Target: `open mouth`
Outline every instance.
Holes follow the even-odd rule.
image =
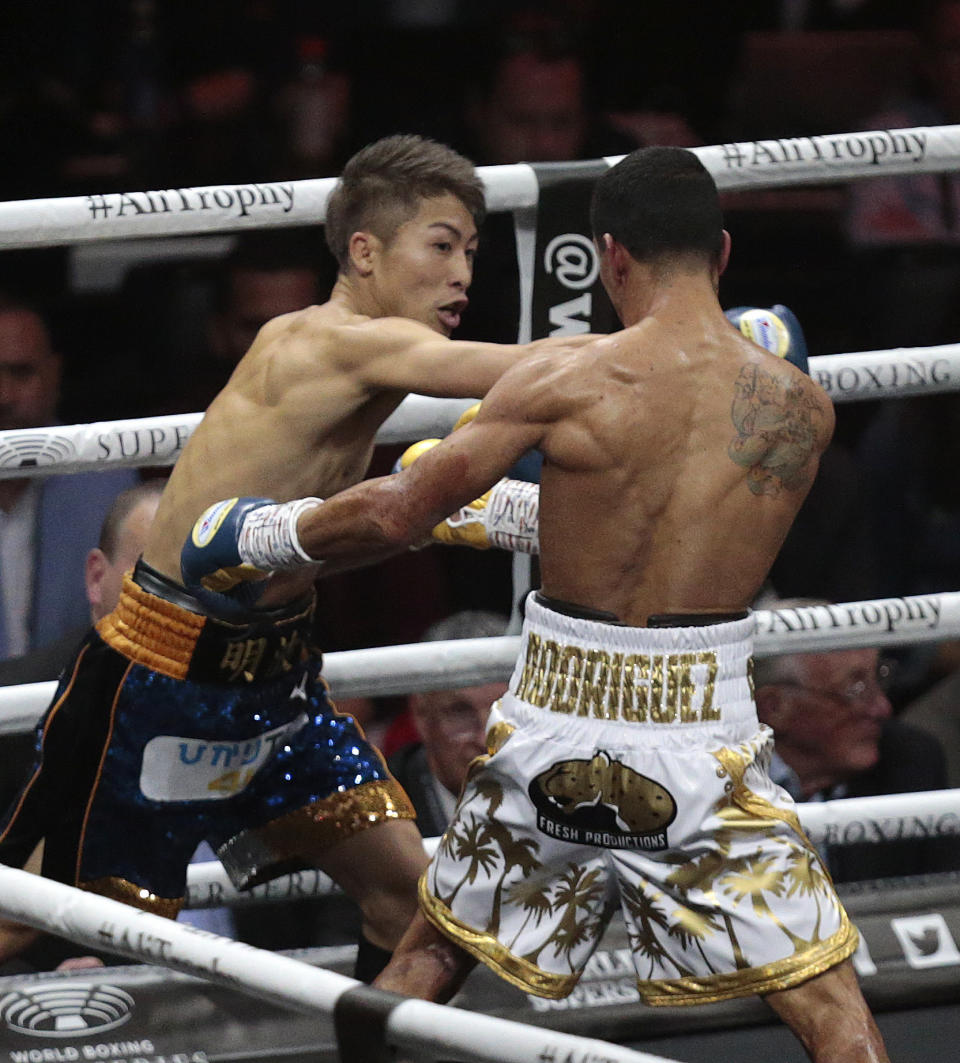
[[[459,326],[462,314],[468,304],[468,300],[462,299],[437,308],[437,315],[442,326],[448,333],[453,331]]]

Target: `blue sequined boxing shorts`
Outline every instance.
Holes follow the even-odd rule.
[[[174,917],[182,904],[189,860],[202,839],[211,843],[236,886],[243,889],[299,868],[322,866],[322,852],[332,844],[390,819],[415,818],[408,798],[350,716],[336,712],[320,674],[321,656],[310,648],[312,599],[284,612],[251,614],[248,625],[226,624],[204,615],[200,606],[181,589],[141,563],[125,581],[118,607],[91,631],[61,679],[53,701],[37,728],[35,768],[0,826],[0,862],[21,867],[40,839],[45,839],[43,875],[158,913]]]

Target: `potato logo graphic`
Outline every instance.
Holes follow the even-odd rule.
[[[599,752],[591,759],[574,759],[558,762],[532,780],[528,793],[541,814],[552,822],[566,828],[560,833],[547,828],[547,832],[569,840],[595,844],[617,845],[616,836],[655,834],[664,838],[663,845],[637,846],[644,848],[665,847],[665,829],[676,817],[676,804],[670,793],[661,785],[618,761],[612,761],[607,753]],[[606,836],[602,841],[595,838],[596,833]]]

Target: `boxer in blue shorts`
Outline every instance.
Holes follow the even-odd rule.
[[[100,622],[68,670],[41,725],[38,767],[0,829],[0,860],[19,865],[45,840],[42,874],[170,916],[182,905],[185,866],[199,839],[210,840],[239,888],[305,864],[325,870],[360,906],[370,963],[357,972],[370,977],[416,912],[416,883],[427,861],[409,802],[350,718],[337,714],[327,700],[310,631],[316,570],[310,567],[226,599],[215,592],[222,582],[251,574],[242,569],[216,574],[188,592],[182,584],[180,552],[198,514],[218,498],[268,494],[279,499],[332,494],[365,477],[379,426],[409,393],[481,399],[505,370],[529,351],[559,349],[560,340],[503,346],[449,339],[465,309],[485,203],[482,184],[471,163],[445,146],[416,136],[392,136],[367,146],[350,159],[327,205],[324,234],[340,268],[330,300],[267,322],[191,436],[165,487],[143,554],[115,612]],[[0,963],[24,948],[32,932],[0,924]],[[200,545],[226,514],[220,509],[195,534]]]
[[[455,814],[420,885],[421,909],[376,986],[433,1000],[449,1000],[478,959],[528,991],[558,998],[570,993],[618,900],[630,932],[640,993],[649,1004],[694,1003],[759,993],[785,1021],[816,1063],[886,1063],[888,1057],[849,960],[858,939],[788,797],[766,773],[771,732],[758,722],[750,678],[753,626],[749,610],[812,484],[835,425],[830,398],[801,368],[752,340],[751,331],[785,355],[790,344],[784,317],[722,312],[717,293],[730,248],[713,179],[692,151],[656,146],[632,152],[597,180],[590,210],[601,279],[625,328],[573,350],[529,355],[493,386],[474,418],[391,476],[365,481],[324,502],[273,503],[261,497],[233,507],[201,545],[186,543],[182,560],[191,580],[240,564],[265,573],[295,572],[308,557],[332,568],[428,540],[539,551],[542,586],[529,605],[511,689],[491,711],[486,756],[474,762]],[[543,455],[539,486],[503,478],[519,457],[534,448]]]
[[[280,874],[317,864],[325,847],[354,833],[358,819],[379,822],[412,816],[409,801],[349,715],[337,714],[320,674],[321,656],[312,645],[313,595],[242,625],[209,618],[195,599],[141,562],[125,580],[118,606],[88,637],[64,677],[38,735],[40,760],[0,836],[0,862],[23,864],[39,836],[45,838],[44,873],[148,910],[175,916],[185,891],[186,866],[200,841],[209,841],[240,889]]]

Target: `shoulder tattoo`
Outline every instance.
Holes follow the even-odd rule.
[[[800,382],[782,378],[756,365],[748,365],[741,370],[735,383],[731,417],[737,433],[728,448],[728,454],[735,463],[749,470],[748,486],[754,494],[776,494],[783,490],[792,491],[807,487],[809,480],[808,463],[817,450],[820,435],[818,421],[822,415],[815,400]]]

